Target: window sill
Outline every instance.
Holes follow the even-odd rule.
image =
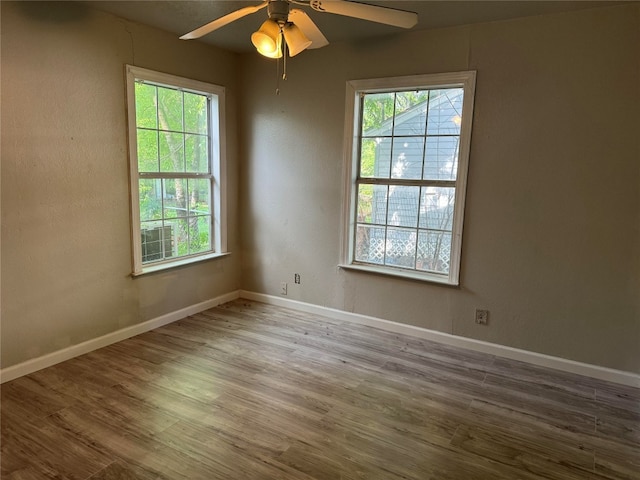
[[[439,275],[426,272],[424,273],[397,268],[356,264],[339,264],[338,267],[347,270],[351,270],[368,273],[380,275],[396,277],[411,280],[438,284],[446,286],[455,287],[459,287],[459,282],[455,282],[450,281],[449,277],[444,275]]]
[[[200,256],[183,258],[181,259],[168,262],[144,266],[141,271],[131,273],[132,278],[168,270],[214,259],[225,257],[231,255],[230,251],[223,253],[212,253]]]

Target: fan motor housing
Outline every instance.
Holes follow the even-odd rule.
[[[286,23],[288,19],[289,9],[289,2],[285,0],[271,0],[268,5],[268,14],[269,18],[277,22],[281,22]]]

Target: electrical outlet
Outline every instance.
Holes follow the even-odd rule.
[[[281,282],[281,295],[287,295],[287,283],[285,282]]]
[[[295,273],[294,276],[294,280],[295,284],[299,284],[301,283],[301,279],[299,274],[297,273]]]
[[[478,324],[483,325],[487,325],[488,323],[489,310],[476,309],[475,316],[475,323]]]

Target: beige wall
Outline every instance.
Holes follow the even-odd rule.
[[[237,221],[236,56],[201,44],[181,41],[174,35],[138,25],[69,3],[2,3],[1,34],[2,160],[2,364],[4,368],[239,289],[239,255],[135,279],[131,278],[131,249],[129,239],[128,170],[124,92],[124,64],[130,64],[227,86],[229,201],[229,249],[237,253]]]
[[[252,54],[241,59],[240,133],[243,288],[278,296],[280,281],[289,281],[289,298],[378,317],[573,360],[640,373],[640,4],[425,32],[413,32],[359,45],[335,44],[297,56],[289,62],[288,80],[281,85],[279,97],[275,95],[275,65]],[[345,81],[352,79],[453,71],[477,70],[474,128],[472,137],[460,289],[337,269],[339,258]],[[490,309],[490,325],[477,327],[472,318],[477,307]],[[301,273],[302,285],[292,285],[293,273]]]
[[[426,32],[413,32],[361,44],[335,44],[299,55],[288,63],[289,77],[275,96],[275,64],[254,54],[234,55],[91,10],[75,10],[73,6],[2,3],[2,151],[2,364],[4,368],[238,289],[278,295],[281,280],[289,282],[289,298],[571,359],[640,373],[640,109],[640,4]],[[339,270],[339,254],[345,81],[351,79],[466,70],[478,71],[460,289]],[[129,212],[123,64],[127,63],[227,86],[229,173],[229,241],[232,257],[135,279],[130,278]],[[477,327],[472,319],[476,306],[491,310],[490,326]],[[302,285],[292,285],[294,272],[302,275]]]

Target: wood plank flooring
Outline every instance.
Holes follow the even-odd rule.
[[[1,479],[301,479],[537,480],[621,480],[640,479],[640,389],[617,385],[300,312],[239,299],[169,325],[4,384],[1,388]]]

